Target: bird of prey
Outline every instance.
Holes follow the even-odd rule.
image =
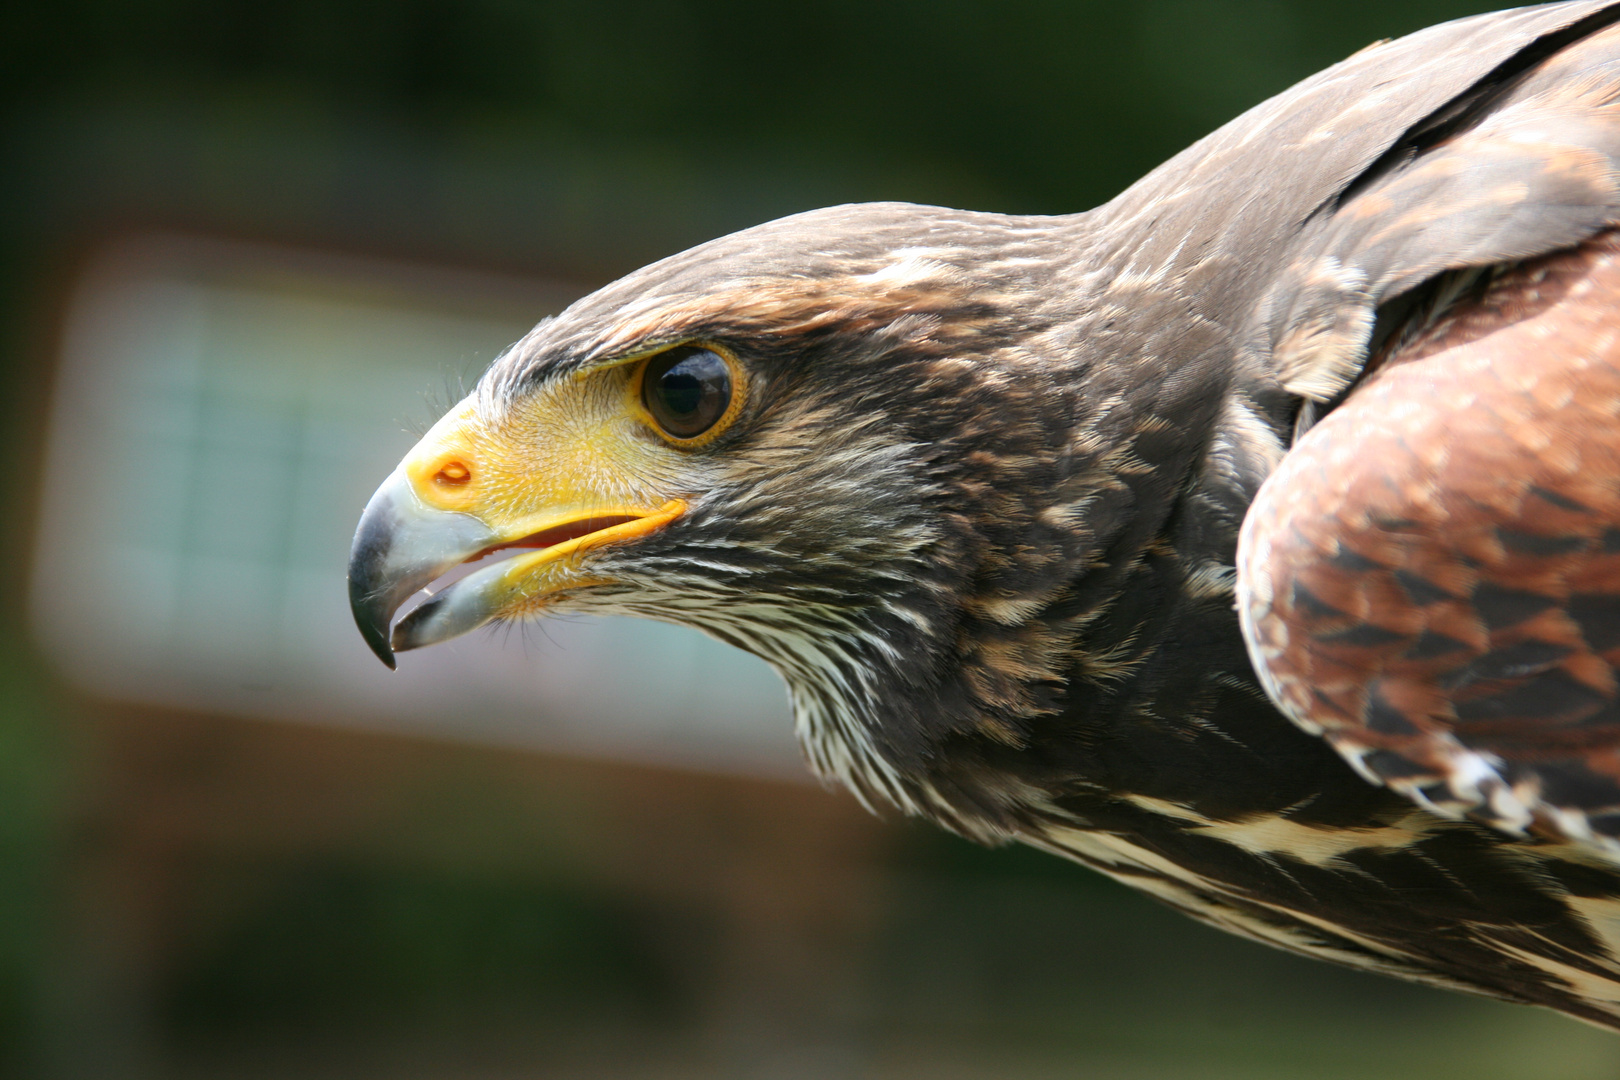
[[[637,615],[691,626],[765,659],[785,678],[809,766],[874,806],[891,805],[983,842],[1019,841],[1079,861],[1216,926],[1312,957],[1556,1010],[1620,1029],[1620,3],[1574,2],[1469,17],[1364,50],[1234,119],[1098,209],[1066,216],[1009,216],[895,203],[836,206],[753,227],[652,264],[583,299],[518,341],[408,455],[363,511],[349,565],[351,601],[360,630],[382,660],[488,624],[562,611]],[[447,574],[453,579],[399,618],[406,600]]]

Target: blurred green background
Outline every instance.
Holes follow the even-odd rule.
[[[1210,0],[931,2],[325,0],[238,6],[189,0],[59,0],[0,8],[0,417],[10,482],[0,662],[0,1075],[22,1077],[1222,1077],[1611,1077],[1620,1072],[1620,1040],[1548,1014],[1485,1003],[1298,961],[1196,926],[1096,876],[1027,851],[985,852],[916,825],[868,819],[847,798],[771,777],[687,769],[134,705],[77,691],[32,639],[27,606],[54,374],[80,273],[108,243],[159,232],[592,285],[705,238],[797,210],[846,201],[900,199],[1012,212],[1066,212],[1094,205],[1223,120],[1372,41],[1486,8],[1468,0]]]

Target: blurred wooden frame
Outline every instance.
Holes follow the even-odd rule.
[[[701,1018],[701,1038],[762,1040],[779,1045],[839,1038],[840,1004],[861,982],[863,946],[878,928],[883,907],[885,862],[895,834],[848,799],[807,785],[634,766],[279,722],[100,706],[88,708],[75,736],[81,747],[73,835],[63,870],[64,902],[55,981],[56,1067],[66,1075],[137,1076],[163,1057],[155,1010],[179,959],[252,905],[288,863],[330,861],[549,881],[676,912],[697,912],[723,930],[713,955],[693,956],[690,1011]],[[216,893],[200,889],[211,861],[264,866],[266,875],[222,907]]]

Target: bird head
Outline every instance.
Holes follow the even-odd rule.
[[[1096,449],[1074,443],[1074,419],[1085,411],[1051,376],[1063,325],[1042,308],[1052,219],[1014,219],[887,203],[814,211],[723,238],[645,268],[579,301],[517,342],[404,459],[368,504],[356,534],[348,578],[359,629],[382,661],[485,625],[560,612],[630,614],[692,626],[762,657],[785,675],[810,764],[867,796],[916,808],[906,778],[948,733],[1019,745],[1027,722],[1069,661],[1060,620],[1038,617],[1069,585],[1096,538],[1082,527],[1077,507],[1096,504],[1100,472],[1077,467]],[[437,581],[443,586],[399,618],[406,600]]]

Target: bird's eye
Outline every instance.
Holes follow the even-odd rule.
[[[732,380],[730,368],[725,359],[713,350],[695,346],[680,346],[652,357],[643,375],[642,398],[645,408],[664,433],[675,439],[693,439],[710,430],[727,412],[732,400]]]

